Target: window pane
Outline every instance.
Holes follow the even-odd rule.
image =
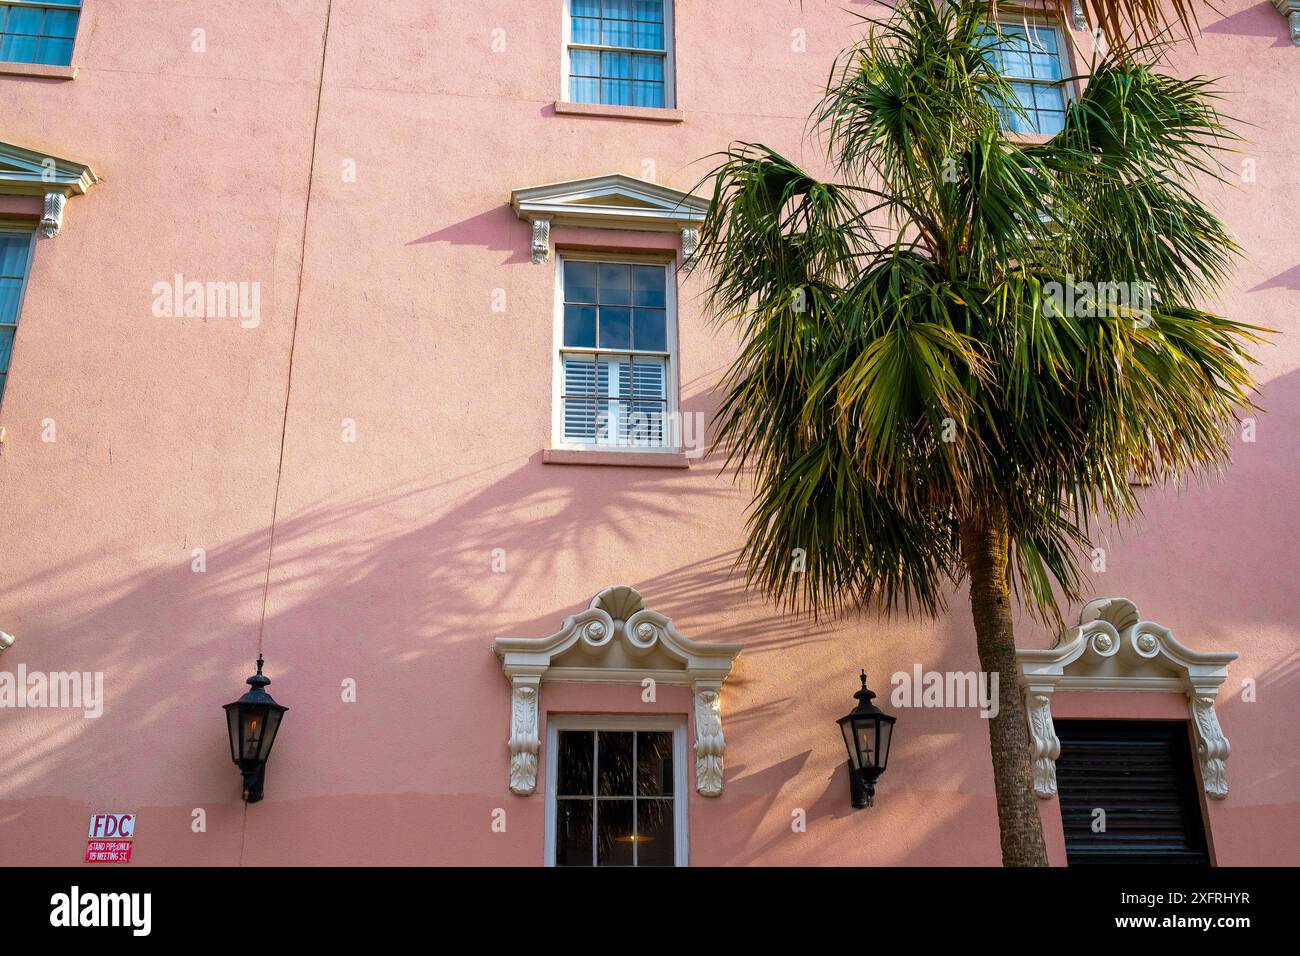
[[[659,83],[635,81],[633,85],[633,105],[643,107],[662,108],[664,104],[664,89],[663,84]]]
[[[597,744],[598,748],[597,767],[599,782],[598,793],[602,796],[632,796],[632,766],[633,732],[599,731]]]
[[[1056,53],[1058,49],[1056,29],[1042,24],[1031,25],[1031,30],[1028,40],[1029,45],[1036,50],[1052,53]]]
[[[0,278],[0,322],[17,322],[19,301],[22,287],[22,279]]]
[[[663,22],[663,0],[634,0],[634,19],[642,21]]]
[[[11,354],[13,340],[16,329],[11,326],[0,326],[0,372],[7,372]]]
[[[601,402],[598,407],[596,425],[596,443],[602,445],[611,445],[616,446],[621,444],[620,435],[623,429],[627,414],[626,403],[615,401]]]
[[[596,348],[596,307],[584,305],[566,305],[564,317],[564,335],[563,344],[568,347],[583,348]]]
[[[632,267],[632,281],[633,293],[632,304],[639,307],[666,308],[666,268],[659,266],[647,266],[639,265]]]
[[[39,47],[37,62],[48,65],[68,65],[71,60],[73,41],[64,39],[47,39],[42,40]]]
[[[659,309],[637,309],[635,312],[633,348],[646,351],[667,351],[666,330],[666,311]]]
[[[599,301],[601,305],[631,305],[631,266],[626,264],[600,263],[599,268]]]
[[[1043,110],[1064,111],[1065,104],[1063,91],[1059,87],[1043,86],[1036,86],[1035,95],[1037,108]]]
[[[44,12],[41,8],[11,7],[6,26],[6,32],[13,34],[38,35],[42,32],[41,27]]]
[[[598,403],[593,399],[581,399],[565,398],[563,411],[564,421],[564,436],[566,440],[590,443],[595,443],[597,436],[597,411]]]
[[[664,404],[660,402],[648,402],[634,401],[628,405],[627,424],[622,433],[623,443],[628,446],[641,447],[660,447],[664,444],[665,416]]]
[[[601,57],[601,75],[606,78],[630,78],[632,55],[627,53],[618,53],[602,52]]]
[[[602,34],[602,43],[607,46],[628,47],[632,46],[633,32],[633,23],[628,20],[614,20],[606,19],[601,22],[603,27]],[[608,16],[608,9],[605,14]]]
[[[600,73],[600,54],[596,51],[573,49],[570,53],[570,73],[574,76],[598,77]]]
[[[656,23],[644,23],[638,22],[633,24],[631,46],[640,49],[652,49],[657,50],[664,49],[662,24]]]
[[[1031,77],[1029,55],[1019,51],[1003,48],[1000,58],[1000,72],[1009,77]]]
[[[632,105],[632,82],[627,80],[606,80],[601,83],[601,102],[610,105]]]
[[[634,79],[662,82],[664,57],[652,55],[635,55],[633,59],[633,75]]]
[[[599,44],[601,36],[600,30],[601,20],[575,17],[572,21],[572,42],[584,44]]]
[[[577,103],[600,103],[600,87],[599,80],[573,77],[570,84],[570,101]]]
[[[557,800],[556,841],[556,866],[592,866],[592,817],[594,800],[583,800]]]
[[[571,15],[577,17],[591,17],[595,18],[600,16],[600,0],[571,0]]]
[[[597,303],[596,291],[597,263],[577,260],[564,260],[564,302],[569,303]]]
[[[564,369],[565,375],[564,394],[568,396],[596,396],[596,365],[594,356],[583,356],[571,355],[564,358]]]
[[[37,38],[33,37],[8,35],[0,38],[0,60],[15,62],[34,62],[36,58],[37,46]]]
[[[0,235],[0,278],[21,278],[25,273],[28,256],[30,249],[30,236],[26,234],[14,235]]]
[[[646,398],[659,399],[665,398],[664,389],[664,369],[663,360],[654,359],[646,360],[638,359],[635,364],[631,395],[636,398],[642,399]]]
[[[672,799],[638,799],[637,804],[637,866],[672,866],[675,862],[673,803]]]
[[[42,33],[48,37],[57,37],[70,38],[75,37],[79,14],[74,11],[59,11],[51,10],[46,12]]]
[[[1038,115],[1038,132],[1048,135],[1054,135],[1062,131],[1064,127],[1064,112],[1040,111]]]
[[[673,796],[672,752],[673,736],[671,731],[637,731],[638,784],[638,794],[642,796]]]
[[[599,866],[631,866],[633,862],[634,830],[634,804],[629,800],[602,800],[598,802],[597,862]]]
[[[630,349],[632,345],[632,309],[625,307],[613,307],[602,305],[600,309],[600,324],[599,347],[603,349]]]
[[[629,20],[633,18],[633,0],[603,0],[603,16],[606,18]]]
[[[557,784],[557,793],[562,796],[592,794],[594,739],[594,731],[560,731],[558,735],[559,741]]]
[[[0,373],[0,399],[2,399],[4,394],[5,384],[7,380],[7,375],[3,373]]]
[[[1051,80],[1057,80],[1061,78],[1060,63],[1059,57],[1054,54],[1035,54],[1030,57],[1033,76],[1038,79]]]

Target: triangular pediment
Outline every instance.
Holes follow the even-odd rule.
[[[545,219],[559,225],[581,225],[608,228],[675,230],[695,225],[702,221],[709,205],[706,200],[675,189],[622,174],[610,174],[605,176],[515,189],[511,194],[511,204],[520,218],[528,220]]]
[[[98,180],[91,168],[75,161],[29,149],[0,141],[0,194],[41,195],[52,192],[59,192],[65,195],[82,194]]]

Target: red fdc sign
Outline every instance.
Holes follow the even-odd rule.
[[[90,816],[87,848],[84,862],[130,863],[132,846],[137,815],[133,813],[101,813]]]
[[[128,840],[115,841],[89,840],[87,844],[85,862],[100,862],[129,863],[131,858],[132,842]]]

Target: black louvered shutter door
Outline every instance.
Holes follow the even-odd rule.
[[[1109,863],[1164,863],[1208,865],[1208,855],[1186,723],[1177,721],[1102,721],[1078,720],[1055,722],[1062,749],[1056,764],[1059,796],[1069,864]],[[1105,809],[1105,832],[1093,832],[1094,809]]]

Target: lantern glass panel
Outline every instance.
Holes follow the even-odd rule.
[[[265,706],[251,705],[243,705],[240,709],[240,760],[258,761],[262,740],[266,727],[266,717],[268,710]]]
[[[859,752],[856,746],[856,742],[853,721],[849,719],[842,719],[839,723],[852,766],[856,770],[861,769],[860,764]]]
[[[276,708],[267,708],[265,719],[265,726],[261,738],[259,760],[266,761],[273,745],[283,713],[282,711]]]
[[[877,721],[873,718],[859,718],[854,721],[857,738],[857,746],[860,757],[859,768],[870,768],[875,766],[877,749],[876,742],[876,733]]]
[[[878,767],[882,772],[886,769],[892,735],[893,722],[886,720],[881,720],[879,726],[879,739],[877,755]]]
[[[239,707],[235,705],[229,705],[225,708],[228,722],[228,734],[230,742],[232,760],[236,762],[240,760],[240,743]]]

